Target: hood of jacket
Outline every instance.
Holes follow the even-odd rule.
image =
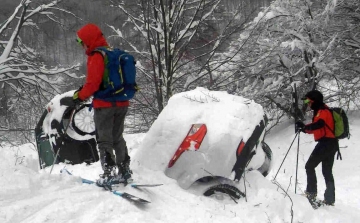
[[[94,49],[98,47],[107,46],[108,46],[108,44],[100,28],[97,26],[93,24],[87,24],[77,31],[77,35],[83,42],[87,47],[86,53],[87,55],[91,55]]]

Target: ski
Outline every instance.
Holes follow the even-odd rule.
[[[134,188],[138,188],[151,187],[155,187],[163,185],[164,184],[146,184],[130,183],[132,184],[127,184]],[[90,184],[95,184],[96,186],[96,183],[97,182],[93,181],[87,179],[81,178],[83,183]],[[119,185],[124,185],[125,187],[125,184],[121,183],[119,184],[112,184],[109,186],[113,186],[117,187]],[[99,188],[100,186],[97,185]]]
[[[149,201],[144,199],[128,193],[126,192],[122,192],[117,190],[113,190],[111,186],[111,185],[108,187],[102,187],[106,190],[110,192],[115,195],[119,196],[130,201],[143,204],[152,203]],[[95,181],[90,180],[80,177],[80,178],[84,184],[92,184],[97,186],[99,187],[101,187],[97,185]],[[74,175],[71,173],[66,169],[63,169],[59,172],[63,173],[64,172],[70,175]]]
[[[134,188],[138,188],[151,187],[155,187],[163,185],[164,184],[143,184],[133,183],[131,183],[126,185],[129,185]],[[94,184],[96,185],[96,182],[90,180],[84,179],[82,177],[82,182],[85,183],[90,184]],[[117,187],[121,185],[123,186],[127,186],[123,183],[117,183],[115,184],[115,183],[108,186],[111,186]],[[98,185],[96,186],[100,187],[102,186],[98,186]]]
[[[162,186],[164,184],[149,184],[133,183],[131,183],[126,185],[129,185],[134,188],[152,187]],[[96,182],[94,181],[82,178],[80,179],[82,179],[82,183],[90,184],[94,184],[96,185]],[[60,171],[64,171],[70,175],[72,175],[72,173],[70,173],[67,169],[64,169]],[[113,184],[110,186],[122,185],[127,186],[123,183],[118,183],[120,184]],[[99,188],[100,186],[97,185]]]
[[[163,185],[164,184],[143,184],[131,183],[130,186],[134,188],[138,188],[149,187],[155,187]]]
[[[111,191],[112,193],[121,197],[129,200],[132,201],[143,204],[152,203],[149,201],[141,198],[125,192],[116,191],[115,189],[115,191]]]

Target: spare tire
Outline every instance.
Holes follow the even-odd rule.
[[[91,106],[90,104],[85,104],[75,111],[72,121],[71,125],[75,132],[82,136],[87,135],[94,135],[95,133],[95,125],[93,117],[94,115],[94,111]]]

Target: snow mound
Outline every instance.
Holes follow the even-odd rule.
[[[262,106],[251,100],[238,96],[231,95],[225,92],[214,91],[210,91],[204,88],[199,87],[190,91],[177,94],[171,97],[167,105],[158,117],[150,129],[136,154],[133,158],[144,167],[154,170],[165,170],[170,160],[193,124],[198,124],[202,123],[206,124],[207,130],[207,134],[203,141],[206,146],[202,146],[200,150],[204,153],[209,153],[209,151],[220,151],[218,154],[220,160],[225,162],[234,164],[236,160],[236,150],[241,140],[246,141],[251,135],[256,127],[264,117],[264,112]],[[228,150],[222,153],[228,153],[224,156],[223,157],[220,150]],[[231,157],[227,155],[231,152]],[[227,171],[231,173],[231,169]]]

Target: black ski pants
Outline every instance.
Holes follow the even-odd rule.
[[[124,125],[125,118],[128,108],[129,107],[110,107],[106,108],[95,108],[94,113],[94,119],[96,130],[96,135],[97,143],[99,151],[101,164],[104,171],[106,171],[108,167],[115,165],[119,165],[123,162],[128,158],[128,153],[127,149],[126,142],[123,137]]]
[[[337,139],[331,139],[328,138],[319,140],[313,151],[310,156],[305,166],[306,171],[307,175],[307,185],[306,192],[313,193],[317,194],[317,180],[316,176],[315,169],[321,161],[322,165],[322,171],[325,181],[326,185],[326,189],[324,195],[325,200],[330,203],[335,202],[335,186],[334,179],[332,171],[334,160],[335,155],[339,148],[338,141]]]

